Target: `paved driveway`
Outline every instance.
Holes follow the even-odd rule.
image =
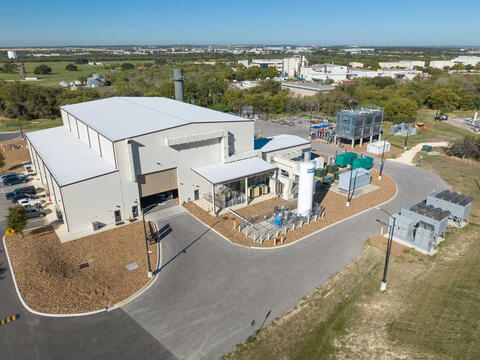
[[[164,264],[156,284],[150,291],[122,309],[149,333],[180,359],[219,358],[251,334],[250,321],[255,320],[258,327],[265,319],[267,324],[276,317],[281,315],[303,297],[357,257],[361,251],[364,240],[378,233],[379,229],[375,219],[385,219],[384,213],[374,209],[363,214],[325,230],[316,235],[285,248],[264,250],[242,248],[228,242],[187,214],[167,221],[173,231],[163,241],[163,254]],[[446,188],[446,184],[437,176],[419,168],[387,163],[388,173],[396,179],[400,191],[398,196],[383,208],[389,211],[396,211],[406,205],[424,198],[429,192]]]
[[[148,292],[122,309],[89,317],[62,319],[45,318],[33,315],[24,310],[17,298],[10,277],[9,270],[0,275],[0,318],[19,313],[21,319],[0,328],[0,349],[2,359],[133,359],[215,359],[227,352],[251,334],[250,321],[256,319],[257,328],[265,320],[266,324],[287,310],[303,297],[357,257],[365,240],[379,231],[375,218],[386,219],[383,213],[375,209],[327,229],[314,236],[281,249],[261,250],[242,248],[228,242],[187,214],[167,219],[173,231],[163,239],[163,267],[155,284]],[[397,211],[403,206],[423,199],[431,191],[444,189],[448,186],[437,176],[420,168],[387,162],[385,170],[398,183],[398,196],[384,207],[389,211]],[[6,259],[0,244],[0,266],[5,267]],[[5,230],[5,222],[0,220],[0,230]]]

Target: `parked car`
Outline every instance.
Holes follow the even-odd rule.
[[[34,186],[26,186],[24,187],[23,187],[15,189],[11,192],[5,194],[6,198],[9,199],[13,196],[15,195],[22,194],[27,194],[34,195],[36,194],[36,190]]]
[[[26,194],[20,193],[22,194],[13,195],[15,196],[10,197],[10,199],[13,203],[17,203],[19,200],[26,199],[32,199],[33,197],[32,195]]]
[[[22,175],[18,173],[8,173],[0,175],[0,180],[2,180],[7,177],[18,176]]]
[[[26,176],[20,176],[16,175],[18,176],[5,177],[3,180],[3,184],[6,185],[13,185],[28,181]]]
[[[30,206],[31,207],[41,207],[41,200],[37,199],[24,198],[22,199],[17,201],[18,204],[23,206],[26,207]]]
[[[31,218],[44,217],[46,213],[45,212],[43,209],[41,209],[34,207],[27,207],[25,208],[27,211],[27,215],[29,219]]]

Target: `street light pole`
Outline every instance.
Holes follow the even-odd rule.
[[[385,137],[383,147],[382,153],[382,157],[381,161],[379,174],[378,176],[378,180],[381,180],[384,166],[385,160],[384,155],[385,151],[386,141],[388,137]]]
[[[143,221],[144,235],[146,251],[147,260],[148,268],[148,277],[151,278],[152,278],[153,274],[151,268],[151,264],[149,255],[148,244],[147,234],[146,230],[145,217],[145,213],[147,213],[149,209],[150,209],[158,205],[159,204],[153,204],[143,209],[142,210],[142,217]]]
[[[408,123],[408,126],[407,133],[404,146],[404,150],[407,150],[408,138],[411,126],[410,128],[410,125],[412,124]]]
[[[387,245],[386,256],[384,270],[383,277],[381,281],[380,291],[385,291],[387,287],[387,276],[389,261],[393,239],[394,231],[396,220],[396,218],[394,217],[384,209],[378,208],[380,210],[386,213],[388,216],[393,218],[393,221],[392,226],[389,233]]]

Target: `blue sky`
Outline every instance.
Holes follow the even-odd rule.
[[[304,0],[300,1],[272,0],[224,0],[128,1],[124,0],[70,1],[6,0],[1,2],[0,21],[0,46],[34,46],[136,44],[302,44],[328,45],[345,44],[370,45],[418,45],[423,46],[480,45],[480,1],[424,0],[411,1],[367,0]]]

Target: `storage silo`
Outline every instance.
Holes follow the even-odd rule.
[[[313,200],[314,184],[314,180],[315,162],[310,161],[300,163],[299,172],[298,202],[297,209],[297,214],[301,216],[306,216],[310,215],[312,207]]]

